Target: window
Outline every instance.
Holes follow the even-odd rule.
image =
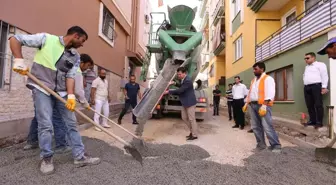
[[[319,0],[305,0],[305,10],[307,11],[307,15],[308,14],[316,9],[320,3],[323,3],[323,1]]]
[[[276,86],[276,91],[275,100],[278,101],[292,101],[294,100],[293,83],[293,77],[294,79],[293,72],[293,67],[291,66],[289,67],[283,68],[269,73],[267,74],[274,78]]]
[[[101,37],[108,43],[112,46],[114,46],[114,41],[116,37],[115,26],[115,19],[110,11],[105,7],[103,3],[101,3],[100,10],[99,30],[99,36]]]
[[[290,27],[292,25],[296,23],[296,9],[294,6],[294,8],[287,12],[282,18],[282,26]]]
[[[4,86],[5,82],[5,64],[7,55],[6,54],[7,41],[9,26],[7,23],[0,21],[0,88],[2,88]]]
[[[234,43],[235,52],[234,55],[235,61],[240,60],[238,59],[242,58],[242,51],[243,53],[242,46],[242,36],[240,36]]]
[[[237,15],[240,11],[240,0],[232,0],[233,8],[233,17],[236,17]]]

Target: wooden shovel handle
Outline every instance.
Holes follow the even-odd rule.
[[[75,111],[77,113],[92,124],[99,128],[107,134],[114,138],[125,145],[131,146],[130,145],[130,144],[118,136],[114,134],[100,125],[96,123],[90,118],[82,112],[76,108]],[[39,80],[33,75],[32,74],[28,72],[27,75],[30,79],[34,81],[34,82],[45,90],[52,95],[57,98],[57,99],[65,104],[67,103],[66,100],[65,100],[61,97],[55,92],[46,86]]]

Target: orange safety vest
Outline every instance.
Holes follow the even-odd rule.
[[[265,96],[265,79],[269,76],[265,74],[259,81],[258,92],[258,104],[260,104],[260,105],[264,104]],[[256,78],[254,78],[251,82],[250,89],[247,97],[247,101],[248,103],[252,102],[250,100],[250,95],[252,88],[253,84],[256,80]],[[266,105],[270,106],[273,106],[273,100],[272,100]]]

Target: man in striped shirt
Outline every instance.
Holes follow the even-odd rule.
[[[232,84],[230,84],[228,85],[229,89],[226,91],[227,105],[228,107],[229,121],[233,120],[232,119],[232,111],[233,107],[232,105],[233,101],[232,88]]]
[[[92,82],[97,78],[96,74],[93,69],[94,66],[91,66],[90,68],[83,73],[84,78],[85,94],[85,98],[86,98],[89,103],[90,101],[90,97]]]

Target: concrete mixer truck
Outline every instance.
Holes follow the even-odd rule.
[[[163,12],[153,12],[150,14],[151,18],[151,31],[149,37],[149,42],[147,48],[151,55],[151,57],[155,57],[156,63],[157,76],[138,104],[133,110],[133,114],[139,119],[146,120],[152,115],[156,118],[161,118],[165,113],[172,112],[180,112],[182,107],[178,96],[172,95],[162,95],[167,88],[177,88],[168,85],[171,80],[177,80],[175,76],[177,68],[184,65],[188,70],[188,74],[194,82],[199,72],[201,63],[201,59],[200,55],[201,51],[202,32],[198,32],[192,24],[196,14],[197,8],[193,9],[184,5],[179,5],[172,8],[168,7],[168,14],[169,20],[166,19],[166,14]],[[208,111],[208,99],[206,91],[203,90],[201,81],[197,81],[195,88],[195,94],[198,101],[196,108],[196,120],[203,120]],[[155,23],[153,20],[154,16],[159,16],[163,17],[163,22]]]

